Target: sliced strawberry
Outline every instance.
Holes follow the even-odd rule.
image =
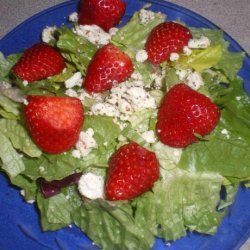
[[[129,200],[142,194],[145,192],[150,190],[155,182],[159,177],[159,167],[157,159],[155,153],[151,152],[136,143],[132,142],[121,146],[112,156],[109,163],[108,175],[107,177],[105,189],[106,195],[106,199],[111,200]]]
[[[60,73],[66,66],[64,59],[60,53],[48,44],[40,43],[34,45],[25,51],[23,55],[19,60],[14,66],[12,70],[14,74],[22,80],[27,80],[28,82],[32,82],[38,80],[44,79],[50,76],[52,76]]]
[[[202,94],[181,83],[176,85],[170,89],[164,97],[158,113],[158,119],[156,127],[160,141],[167,145],[180,148],[185,147],[198,140],[195,134],[198,134],[204,136],[210,133],[216,126],[220,117],[220,111],[218,108],[209,98]]]
[[[129,78],[133,71],[133,65],[132,61],[129,56],[113,45],[109,44],[98,50],[92,59],[88,67],[86,75],[83,86],[88,92],[92,92],[96,93],[111,89],[113,85],[120,83],[124,81]]]
[[[169,59],[171,53],[176,52],[174,53],[179,53],[183,51],[183,47],[187,45],[189,41],[192,37],[191,33],[188,28],[180,24],[172,22],[165,22],[156,26],[151,32],[148,38],[146,43],[145,48],[148,54],[148,60],[155,64],[159,64]]]
[[[79,19],[79,24],[85,25],[89,25],[94,24],[100,26],[103,30],[107,31],[112,27],[113,27],[118,24],[125,12],[126,8],[126,3],[121,0],[81,0],[80,6]]]
[[[83,124],[84,116],[83,108],[82,104],[79,99],[70,97],[39,96],[28,96],[27,99],[28,104],[24,108],[24,115],[29,132],[34,142],[45,152],[53,154],[65,152],[75,145],[79,137],[80,132]]]

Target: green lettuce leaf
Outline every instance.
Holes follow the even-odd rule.
[[[211,46],[205,49],[193,50],[192,54],[189,56],[183,56],[179,59],[177,63],[178,68],[180,63],[181,67],[190,67],[197,71],[197,72],[201,72],[214,66],[221,60],[222,54],[222,49],[221,45],[214,45],[216,46]]]
[[[34,200],[36,199],[37,191],[37,186],[36,182],[31,180],[22,174],[20,174],[15,177],[11,178],[10,179],[11,183],[16,186],[17,186],[23,190],[24,190],[24,197],[26,201]]]
[[[110,249],[137,250],[141,250],[150,249],[154,242],[154,237],[152,233],[145,227],[141,227],[136,224],[133,215],[133,210],[129,204],[120,204],[113,205],[104,200],[98,199],[88,203],[84,206],[80,207],[73,215],[73,219],[75,224],[83,231],[100,247],[104,249]]]
[[[19,116],[20,114],[20,103],[17,103],[13,101],[7,97],[1,94],[0,95],[0,107],[1,107],[7,112],[12,114],[16,116]]]
[[[84,75],[85,73],[90,60],[93,56],[97,49],[97,47],[84,38],[79,36],[76,34],[70,29],[65,26],[64,26],[57,30],[59,33],[59,39],[57,42],[57,47],[63,52],[63,56],[71,63]]]
[[[0,122],[0,129],[11,141],[13,145],[13,147],[23,152],[31,157],[37,157],[41,156],[42,152],[41,151],[33,142],[28,134],[27,130],[17,121],[15,120],[7,120],[1,119]]]
[[[36,180],[40,177],[42,177],[49,181],[54,180],[58,180],[63,178],[73,173],[77,170],[86,168],[84,161],[76,158],[71,155],[71,151],[69,151],[64,153],[52,155],[43,153],[39,158],[32,158],[23,156],[22,158],[26,168],[23,174],[32,180]]]
[[[0,156],[2,163],[2,169],[6,171],[7,174],[11,177],[15,177],[19,174],[25,170],[25,166],[21,156],[13,147],[10,141],[6,135],[5,136],[4,132],[0,131]]]
[[[197,172],[208,171],[219,173],[226,177],[234,177],[240,180],[250,176],[250,143],[249,136],[246,132],[250,130],[248,129],[243,133],[244,128],[240,122],[233,117],[228,115],[224,110],[222,113],[222,120],[213,133],[207,140],[195,143],[184,149],[181,159],[177,167],[188,170],[192,172],[199,171]],[[229,134],[222,134],[225,127],[227,132]]]
[[[11,69],[20,57],[20,54],[9,55],[6,59],[2,52],[0,52],[0,81],[5,81],[9,82],[9,77]]]
[[[170,240],[174,240],[183,236],[186,234],[186,229],[207,234],[214,234],[216,231],[225,213],[215,211],[220,199],[220,191],[223,179],[219,175],[207,174],[203,174],[182,174],[169,177],[163,181],[157,182],[153,190],[157,201],[155,201],[156,207],[157,223],[161,225],[158,231],[158,236]]]

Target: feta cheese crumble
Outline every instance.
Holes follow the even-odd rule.
[[[139,12],[140,24],[146,25],[152,20],[155,18],[155,13],[149,10],[141,9]]]
[[[69,88],[73,88],[73,87],[77,86],[81,87],[82,86],[82,82],[83,82],[82,76],[80,72],[77,72],[73,74],[70,78],[65,81],[65,87],[69,89]]]
[[[178,61],[179,57],[180,57],[178,53],[171,53],[170,56],[170,61],[174,61],[172,62],[177,61]]]
[[[115,87],[110,90],[110,95],[107,96],[103,101],[95,103],[90,109],[89,115],[105,115],[120,119],[120,120],[124,121],[128,120],[130,116],[133,112],[141,110],[145,108],[156,108],[156,102],[154,98],[148,93],[144,87],[143,81],[139,80],[135,80],[131,82],[127,81],[122,83]]]
[[[141,134],[142,138],[148,143],[155,143],[156,140],[154,131],[152,130],[148,130],[150,131],[145,131],[145,132]]]
[[[25,80],[21,83],[23,83],[23,86],[27,86],[28,85],[28,81],[26,80]]]
[[[109,34],[112,36],[116,34],[119,29],[115,27],[113,27],[109,29]]]
[[[191,69],[188,69],[184,70],[177,70],[176,73],[181,81],[182,81],[187,85],[192,88],[192,89],[197,90],[204,84],[203,80],[201,76],[198,72],[194,71],[191,70]]]
[[[202,35],[200,38],[192,39],[190,39],[188,43],[188,47],[191,49],[195,49],[202,48],[204,49],[209,47],[211,43],[209,38]]]
[[[224,128],[223,130],[222,128],[221,134],[225,135],[225,136],[228,140],[230,137],[229,131],[228,130]]]
[[[192,54],[192,50],[187,46],[184,46],[183,49],[183,53],[188,56]]]
[[[80,25],[73,29],[73,31],[74,33],[85,38],[92,43],[98,45],[104,45],[108,44],[111,38],[111,35],[103,30],[103,29],[96,25]]]
[[[70,22],[78,22],[78,13],[76,12],[74,12],[70,14],[68,19],[69,19]]]
[[[89,154],[92,150],[93,149],[98,147],[98,146],[93,136],[94,136],[94,130],[91,128],[90,128],[85,132],[81,132],[78,140],[75,146],[76,150],[75,148],[72,152],[72,156],[76,158],[83,158]]]
[[[139,62],[143,62],[147,60],[148,59],[148,55],[146,51],[147,50],[142,49],[140,50],[138,50],[136,54],[136,61]]]
[[[89,173],[83,174],[80,179],[78,183],[78,189],[81,195],[92,200],[100,198],[104,198],[104,180],[102,176],[99,176],[90,172]]]
[[[54,38],[53,35],[55,31],[57,28],[56,26],[51,27],[47,26],[44,30],[43,28],[42,35],[42,41],[46,43],[49,43],[51,39],[52,40]]]

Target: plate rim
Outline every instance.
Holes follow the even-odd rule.
[[[234,38],[221,28],[213,22],[211,21],[207,18],[201,15],[194,11],[187,8],[171,2],[164,0],[137,0],[140,2],[150,3],[167,7],[175,11],[177,11],[189,16],[197,20],[206,25],[210,28],[217,29],[223,31],[224,36],[231,46],[233,46],[237,51],[246,53],[245,54],[245,60],[249,65],[250,63],[250,55]],[[49,13],[57,10],[65,6],[74,5],[79,3],[79,0],[68,0],[63,2],[47,8],[36,13],[32,15],[17,25],[6,33],[0,40],[0,46],[6,42],[4,41],[13,35],[13,34],[33,20],[38,19],[39,17]],[[236,249],[240,248],[249,237],[250,233],[250,228],[244,235],[242,238],[244,238],[244,239],[243,243],[242,240],[238,242],[234,249]]]

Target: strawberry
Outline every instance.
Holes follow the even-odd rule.
[[[148,54],[148,60],[155,64],[159,64],[170,58],[170,54],[174,52],[179,53],[183,51],[183,47],[187,45],[189,41],[192,37],[191,33],[188,28],[185,27],[180,24],[172,22],[165,22],[156,26],[150,33],[148,38],[146,42],[145,48]]]
[[[81,0],[80,5],[79,20],[79,24],[84,25],[89,25],[94,24],[100,26],[103,30],[107,31],[112,27],[113,27],[118,24],[125,12],[126,8],[126,3],[121,0]]]
[[[134,142],[129,143],[124,145],[117,150],[111,157],[109,164],[108,173],[105,187],[106,199],[109,200],[129,200],[142,194],[147,191],[151,189],[154,183],[159,177],[159,165],[155,153],[151,152]]]
[[[53,154],[60,153],[64,152],[70,149],[77,142],[83,123],[84,117],[83,108],[82,104],[79,99],[70,97],[41,96],[28,96],[27,99],[28,104],[24,108],[24,117],[30,134],[33,140],[44,152]]]
[[[198,140],[194,133],[204,136],[210,133],[216,126],[220,117],[220,112],[217,106],[206,96],[192,89],[184,84],[180,83],[172,87],[165,95],[159,109],[156,127],[159,139],[163,143],[169,146],[180,148],[185,147]]]
[[[52,47],[49,44],[39,43],[34,45],[25,51],[23,55],[19,60],[14,66],[12,70],[14,74],[22,80],[26,80],[30,82],[43,79],[60,73],[66,66],[64,59],[60,53]]]
[[[114,84],[117,84],[122,82],[129,78],[133,71],[133,64],[129,56],[113,45],[112,44],[108,44],[98,50],[94,56],[89,64],[83,86],[88,92],[92,92],[96,93],[111,89]]]

